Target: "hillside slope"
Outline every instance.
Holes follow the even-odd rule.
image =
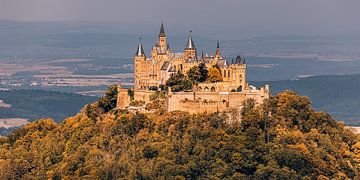
[[[251,83],[258,86],[264,84],[270,84],[271,93],[276,94],[283,91],[287,89],[294,91],[302,95],[309,96],[314,106],[318,110],[323,111],[329,113],[335,117],[336,119],[344,121],[347,125],[360,125],[360,94],[359,96],[360,88],[360,74],[353,75],[340,75],[318,76],[304,78],[297,80],[276,81],[262,82],[255,82]]]
[[[285,92],[273,97],[262,107],[256,108],[253,101],[248,101],[242,113],[243,119],[241,123],[237,121],[227,124],[228,117],[221,113],[191,115],[185,112],[159,112],[147,115],[130,113],[126,111],[112,109],[116,102],[116,93],[108,93],[97,102],[87,106],[77,115],[67,119],[60,125],[49,119],[43,119],[27,125],[5,138],[0,138],[0,178],[5,179],[20,179],[46,178],[59,179],[64,178],[75,179],[80,178],[115,179],[119,178],[132,179],[155,179],[159,178],[170,179],[215,179],[219,178],[240,179],[248,178],[255,179],[293,179],[302,178],[313,179],[338,178],[342,179],[347,178],[355,179],[360,177],[360,146],[359,137],[345,128],[343,124],[337,122],[329,115],[313,110],[308,98],[299,96],[291,92]]]

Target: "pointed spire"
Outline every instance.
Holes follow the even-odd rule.
[[[142,38],[140,36],[139,41],[138,47],[136,52],[136,56],[145,56],[145,54],[142,46],[141,41]]]
[[[163,22],[162,21],[159,35],[159,37],[165,37],[166,35],[164,28]]]
[[[190,30],[190,34],[187,42],[185,50],[186,49],[196,49],[194,43],[192,39],[191,33],[193,32]]]
[[[218,58],[220,58],[220,44],[218,39],[217,43],[216,52],[215,56]]]
[[[242,62],[241,56],[238,55],[236,58],[235,64],[241,64],[242,63],[241,60]]]

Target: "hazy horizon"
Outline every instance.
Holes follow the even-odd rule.
[[[360,1],[355,0],[341,1],[317,0],[318,1],[308,0],[298,1],[272,0],[267,1],[249,0],[236,1],[232,0],[223,1],[207,0],[190,1],[192,0],[176,1],[159,0],[149,1],[144,0],[136,1],[126,1],[108,0],[104,1],[88,0],[54,0],[50,1],[46,0],[32,0],[28,1],[8,0],[0,0],[0,19],[4,20],[8,20],[32,22],[51,22],[55,21],[70,22],[94,22],[118,24],[124,31],[139,34],[150,33],[158,29],[159,25],[163,19],[167,31],[176,34],[187,32],[191,29],[196,33],[208,36],[216,36],[222,39],[240,39],[248,37],[275,35],[302,35],[306,36],[315,35],[346,35],[359,34],[360,30],[360,13],[357,9],[360,5]]]

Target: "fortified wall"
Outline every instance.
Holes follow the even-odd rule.
[[[168,95],[166,99],[167,112],[176,110],[185,111],[191,113],[215,112],[222,111],[233,111],[240,112],[244,102],[248,99],[254,99],[257,105],[262,104],[263,100],[269,98],[270,94],[269,90],[269,86],[265,86],[265,88],[255,89],[245,91],[237,92],[183,92],[172,92],[169,89]]]

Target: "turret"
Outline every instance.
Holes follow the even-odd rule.
[[[159,46],[162,47],[166,48],[167,47],[166,34],[164,28],[163,22],[162,21],[159,34],[158,39]]]
[[[184,55],[186,59],[190,58],[193,59],[197,59],[197,54],[195,45],[193,41],[191,33],[192,33],[191,29],[190,32],[188,40],[186,44],[185,51],[184,50]]]

